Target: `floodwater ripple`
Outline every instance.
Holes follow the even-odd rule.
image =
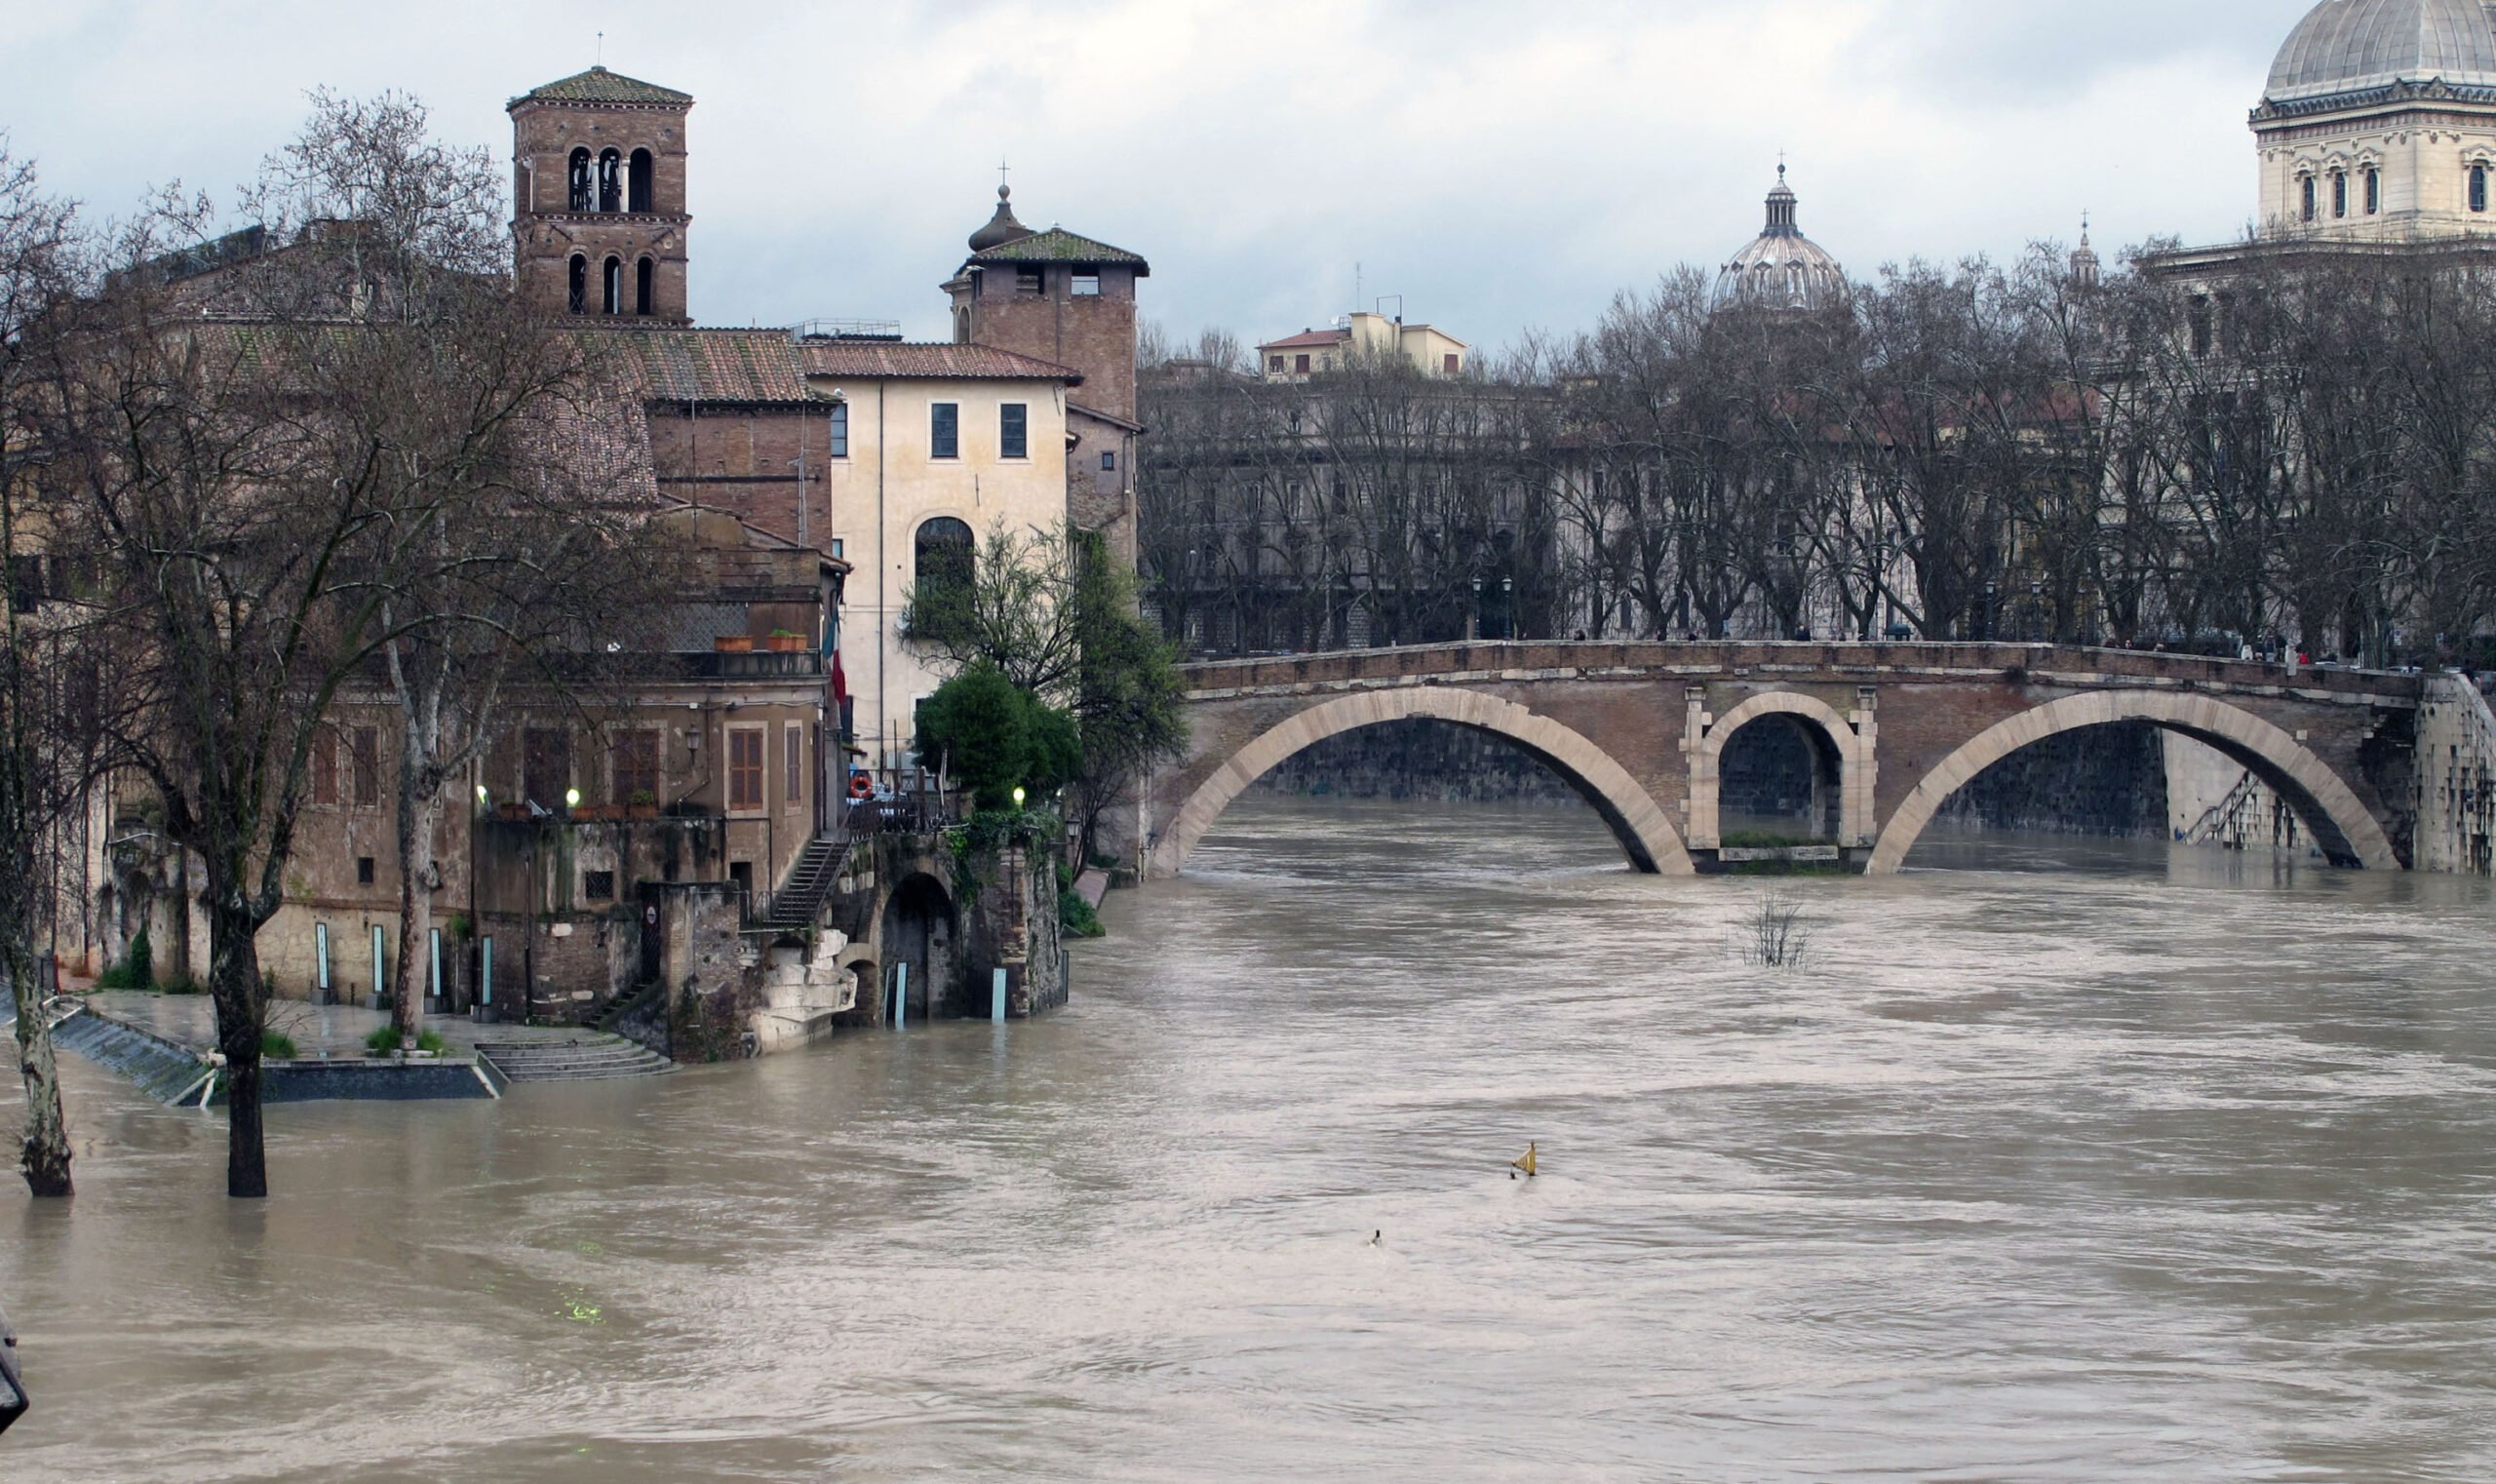
[[[2488,1480],[2496,1463],[2496,920],[2487,882],[2321,873],[2247,856],[2063,839],[1930,840],[1901,879],[1792,880],[1814,937],[1799,970],[1744,962],[1744,920],[1772,883],[1631,877],[1589,814],[1245,800],[1181,880],[1111,898],[1112,939],[1078,948],[1075,1004],[1042,1023],[854,1034],[810,1052],[631,1085],[520,1088],[504,1103],[272,1109],[274,1200],[243,1208],[220,1197],[221,1126],[146,1103],[73,1058],[66,1067],[82,1193],[65,1208],[0,1193],[0,1281],[41,1407],[0,1445],[0,1474],[14,1480],[1213,1480],[1369,1476],[1443,1480]],[[1529,1139],[1545,1173],[1507,1178]]]

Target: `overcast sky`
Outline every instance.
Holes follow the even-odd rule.
[[[0,126],[58,189],[111,213],[171,177],[223,194],[299,122],[306,89],[409,90],[429,103],[441,134],[508,154],[507,98],[604,57],[609,68],[691,93],[692,309],[705,324],[784,323],[818,317],[901,319],[916,338],[948,333],[940,284],[991,211],[1002,157],[1027,225],[1061,224],[1150,257],[1145,312],[1184,336],[1212,324],[1260,339],[1327,322],[1363,297],[1401,293],[1406,314],[1493,348],[1530,328],[1576,332],[1615,294],[1684,261],[1717,262],[1756,232],[1780,149],[1789,157],[1804,229],[1858,275],[1906,256],[2009,255],[2033,238],[2070,239],[2088,208],[2101,249],[2163,233],[2208,242],[2240,234],[2255,207],[2247,109],[2306,0],[951,0],[436,1],[408,5],[273,0],[0,0]]]

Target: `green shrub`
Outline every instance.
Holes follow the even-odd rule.
[[[1058,886],[1058,914],[1062,937],[1070,939],[1090,939],[1106,937],[1106,930],[1095,910],[1073,887],[1073,872],[1062,862],[1057,869]]]
[[[394,1026],[381,1025],[366,1037],[365,1044],[370,1052],[376,1056],[388,1056],[398,1051],[400,1044],[400,1034]],[[421,1052],[440,1053],[447,1049],[448,1043],[438,1033],[428,1029],[418,1032],[415,1049]]]
[[[261,1054],[264,1059],[292,1060],[298,1056],[297,1044],[285,1032],[264,1029],[261,1038]]]
[[[1726,848],[1780,849],[1804,847],[1823,842],[1808,837],[1755,831],[1728,833],[1721,838],[1721,845]]]
[[[118,964],[108,966],[98,978],[97,988],[124,990],[149,988],[153,982],[152,950],[147,929],[143,927],[131,941],[125,958]]]

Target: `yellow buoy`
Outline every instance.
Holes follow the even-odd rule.
[[[1514,1171],[1521,1171],[1530,1178],[1537,1176],[1538,1152],[1537,1144],[1530,1142],[1528,1150],[1522,1157],[1513,1161],[1511,1179],[1515,1178]]]

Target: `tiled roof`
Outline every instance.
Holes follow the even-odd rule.
[[[1054,227],[973,254],[970,263],[1048,263],[1113,264],[1133,266],[1141,272],[1150,271],[1143,256]]]
[[[542,101],[631,104],[691,105],[692,96],[611,72],[601,65],[542,86],[511,101],[508,107],[516,107],[525,101]]]
[[[787,330],[637,330],[614,334],[613,341],[639,370],[645,397],[648,401],[712,402],[748,404],[800,403],[809,400],[798,348]]]
[[[1350,339],[1349,330],[1337,329],[1324,332],[1310,332],[1260,345],[1259,350],[1320,348],[1334,347]]]
[[[875,379],[1045,379],[1079,384],[1082,374],[1067,367],[1000,349],[974,344],[827,340],[801,343],[798,350],[808,374]]]

